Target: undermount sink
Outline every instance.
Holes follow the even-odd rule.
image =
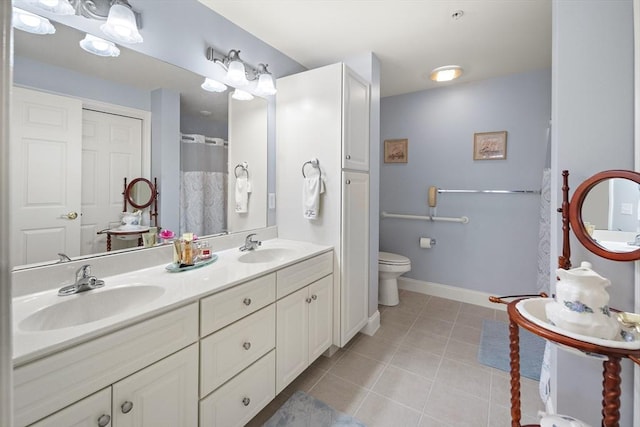
[[[283,261],[288,258],[292,256],[292,250],[283,248],[260,248],[246,253],[240,256],[238,260],[243,263],[264,263],[278,261]]]
[[[149,285],[141,285],[139,286],[127,286],[82,292],[71,296],[60,297],[59,301],[35,312],[22,320],[18,325],[19,329],[26,331],[42,331],[58,329],[80,325],[104,319],[127,311],[156,299],[162,295],[165,291],[162,287]]]

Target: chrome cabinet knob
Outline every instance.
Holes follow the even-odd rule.
[[[250,403],[250,398],[248,397],[244,397],[242,400],[242,402],[244,406],[248,406]]]
[[[243,303],[247,306],[248,306],[251,304],[252,300],[249,298],[245,298],[243,301]]]
[[[305,301],[308,303],[311,303],[312,301],[312,299],[308,297],[307,297]]]
[[[318,300],[316,299],[318,298],[316,294],[314,294],[314,296],[313,294],[311,298],[314,300]]]
[[[243,342],[243,347],[245,350],[249,350],[251,347],[251,343],[249,342],[245,342],[244,344]]]
[[[129,401],[125,401],[121,406],[121,409],[122,413],[126,414],[130,412],[131,411],[133,407],[133,403]]]
[[[100,416],[97,421],[98,423],[98,427],[105,427],[109,425],[111,419],[109,415],[105,414],[104,414]]]
[[[351,180],[346,180],[346,184],[350,184],[351,182]]]
[[[347,160],[351,159],[351,156],[347,154],[346,157]]]

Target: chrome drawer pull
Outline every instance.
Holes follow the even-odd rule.
[[[243,303],[247,306],[248,306],[251,304],[252,300],[249,298],[245,298],[243,301]]]
[[[242,402],[244,406],[248,406],[250,403],[250,398],[246,397],[244,397],[242,401]]]
[[[245,342],[244,344],[243,342],[243,347],[245,350],[249,350],[251,347],[251,343],[249,342]]]
[[[308,303],[311,303],[312,301],[312,299],[307,297],[305,301]]]
[[[314,296],[313,294],[311,298],[314,300],[318,300],[316,299],[318,298],[316,294],[314,294]]]
[[[124,413],[124,414],[128,413],[132,410],[133,406],[133,403],[129,401],[125,401],[121,406],[122,413]]]
[[[105,427],[109,425],[111,419],[109,415],[105,414],[104,414],[100,416],[97,421],[98,423],[98,427]]]

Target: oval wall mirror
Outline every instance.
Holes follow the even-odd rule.
[[[137,209],[144,209],[151,206],[156,197],[156,190],[154,185],[146,178],[136,178],[127,185],[125,192],[125,197],[128,203]]]
[[[569,210],[569,221],[574,233],[582,245],[593,253],[607,259],[619,261],[634,261],[640,259],[640,211],[640,173],[627,170],[608,170],[596,174],[586,180],[577,187],[571,199]]]

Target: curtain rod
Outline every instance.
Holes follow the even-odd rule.
[[[541,194],[541,190],[447,190],[438,188],[437,192],[440,193],[485,193],[506,194]]]

